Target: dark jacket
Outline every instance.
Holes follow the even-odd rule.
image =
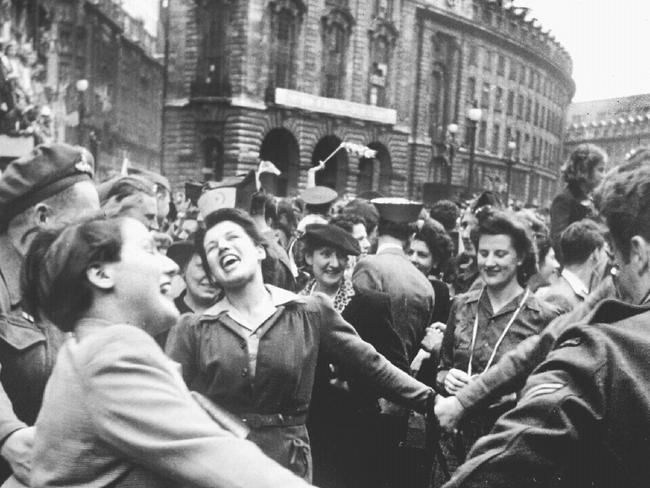
[[[524,487],[610,487],[647,486],[650,470],[647,455],[650,449],[650,378],[648,374],[648,358],[650,354],[650,307],[635,307],[611,299],[600,304],[589,324],[570,327],[560,337],[555,348],[527,381],[522,398],[516,408],[500,418],[491,434],[477,441],[467,461],[456,473],[446,488],[457,487],[511,486]]]
[[[41,406],[44,390],[63,339],[62,332],[49,322],[36,323],[31,316],[24,312],[21,305],[20,278],[20,269],[23,260],[4,234],[0,239],[0,428],[0,443],[4,441],[11,433],[27,425],[33,425]],[[0,458],[0,481],[6,479],[11,473],[9,466],[4,460]]]
[[[251,439],[270,457],[301,476],[310,478],[311,464],[309,441],[304,422],[310,403],[317,359],[321,351],[347,370],[354,371],[382,395],[422,411],[427,408],[431,390],[391,364],[369,344],[360,339],[356,332],[334,309],[326,295],[319,294],[309,297],[300,296],[268,285],[277,311],[259,327],[254,335],[259,345],[254,376],[250,370],[251,366],[247,343],[240,326],[229,316],[222,300],[202,315],[185,315],[170,333],[166,349],[170,357],[181,364],[184,378],[190,389],[200,392],[219,405],[244,419],[259,415],[267,417],[278,416],[288,421],[269,427],[251,424]]]
[[[434,291],[428,280],[408,259],[406,255],[401,249],[393,248],[388,248],[376,254],[360,259],[355,267],[352,280],[356,288],[372,289],[386,293],[390,296],[395,329],[400,337],[410,361],[415,357],[426,329],[431,323],[434,306]]]
[[[572,223],[587,218],[597,218],[597,212],[588,196],[584,194],[581,190],[573,185],[567,185],[562,192],[555,196],[552,202],[550,210],[550,233],[551,239],[556,255],[561,262],[562,253],[559,244],[559,239],[562,232]]]

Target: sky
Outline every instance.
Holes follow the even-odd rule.
[[[571,55],[574,67],[573,76],[576,83],[576,92],[573,101],[583,101],[646,93],[650,93],[650,58],[646,51],[650,42],[650,1],[646,0],[515,0],[513,5],[531,8],[531,15],[537,18],[545,30],[551,30]],[[124,6],[128,12],[143,19],[149,31],[155,34],[159,0],[124,0]]]
[[[531,8],[531,15],[537,18],[545,30],[550,30],[571,55],[573,62],[573,77],[576,83],[575,102],[631,95],[645,93],[650,93],[650,59],[646,51],[650,37],[650,3],[646,0],[515,0],[514,5]]]

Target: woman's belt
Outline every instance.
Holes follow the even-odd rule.
[[[259,414],[251,413],[249,414],[240,414],[239,416],[242,421],[248,426],[255,429],[263,427],[269,427],[292,426],[304,425],[306,421],[306,414],[291,415],[283,414]]]

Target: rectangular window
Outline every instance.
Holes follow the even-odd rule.
[[[490,85],[488,82],[484,82],[483,85],[481,97],[481,108],[489,109],[490,105]]]
[[[494,155],[499,153],[500,135],[500,125],[498,124],[493,124],[492,141],[492,146],[491,151]]]
[[[539,102],[537,101],[536,100],[535,104],[533,121],[535,126],[538,126],[539,120]]]
[[[516,132],[515,143],[516,141],[517,151],[520,152],[521,152],[521,133],[518,129]]]
[[[484,58],[483,67],[484,71],[489,72],[491,71],[492,65],[491,67],[492,61],[492,52],[486,49]]]
[[[507,107],[506,111],[507,115],[513,115],[514,109],[514,100],[515,96],[514,91],[510,90],[508,92],[507,103]]]
[[[545,126],[546,111],[546,107],[542,106],[541,109],[540,116],[540,120],[539,127],[543,129]]]
[[[487,128],[487,122],[485,121],[481,121],[479,125],[479,129],[478,146],[479,148],[484,150],[486,148]]]
[[[508,145],[512,140],[513,142],[513,138],[512,129],[509,127],[506,128],[505,141],[505,145],[506,149]],[[508,157],[512,157],[512,155],[508,153]]]
[[[471,129],[473,122],[468,118],[466,118],[465,123],[465,146],[468,147],[471,145],[472,141],[472,129]],[[476,135],[474,131],[474,133],[474,138]]]
[[[532,139],[532,145],[531,158],[532,162],[536,162],[537,158],[537,139],[538,138],[534,137]]]
[[[532,109],[532,99],[528,98],[526,104],[526,116],[525,118],[526,122],[530,122],[531,121]]]
[[[496,87],[495,94],[495,106],[494,108],[495,112],[501,112],[503,109],[503,89],[500,87]]]
[[[503,76],[505,72],[505,57],[499,53],[498,57],[497,70],[497,74]]]
[[[509,62],[509,80],[514,81],[516,81],[517,73],[517,68],[518,64],[517,63],[514,59],[510,59]]]
[[[523,85],[525,84],[526,80],[526,74],[527,70],[526,66],[522,63],[520,64],[519,77],[519,83]]]
[[[467,80],[467,88],[466,101],[471,104],[476,100],[476,79],[473,77],[469,77]]]
[[[523,118],[524,108],[524,99],[523,95],[519,94],[517,98],[517,116],[518,120]]]
[[[529,160],[531,159],[530,146],[530,135],[525,133],[524,138],[524,154],[527,156],[526,159]]]
[[[478,52],[478,47],[475,45],[470,45],[469,53],[469,57],[468,64],[471,66],[477,66]]]

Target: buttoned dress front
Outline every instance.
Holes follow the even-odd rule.
[[[516,312],[524,297],[524,292],[515,297],[498,311],[494,311],[486,291],[481,288],[457,296],[454,301],[441,348],[441,358],[437,376],[437,386],[439,391],[449,395],[444,386],[446,376],[450,369],[460,369],[473,375],[483,373],[494,352],[491,365],[496,364],[503,355],[525,339],[541,332],[552,317],[532,293],[528,293],[518,313]],[[461,426],[462,445],[447,436],[443,436],[443,444],[450,467],[454,467],[463,460],[465,453],[478,438],[488,432],[496,420],[512,403],[498,402],[490,408],[474,412],[466,418]],[[516,315],[509,329],[496,349],[497,342],[515,314]],[[472,352],[472,338],[475,322],[477,326],[475,344]],[[472,363],[471,372],[468,367],[471,357]]]
[[[171,332],[165,349],[170,357],[182,365],[183,376],[190,389],[198,391],[248,422],[251,431],[250,438],[270,457],[304,478],[311,479],[311,454],[305,421],[311,398],[318,355],[321,349],[347,369],[356,372],[382,395],[421,411],[425,410],[432,391],[392,365],[369,344],[363,341],[351,326],[334,309],[329,298],[319,293],[306,298],[267,284],[276,312],[253,331],[247,330],[230,316],[227,300],[223,299],[202,315],[184,315]]]

